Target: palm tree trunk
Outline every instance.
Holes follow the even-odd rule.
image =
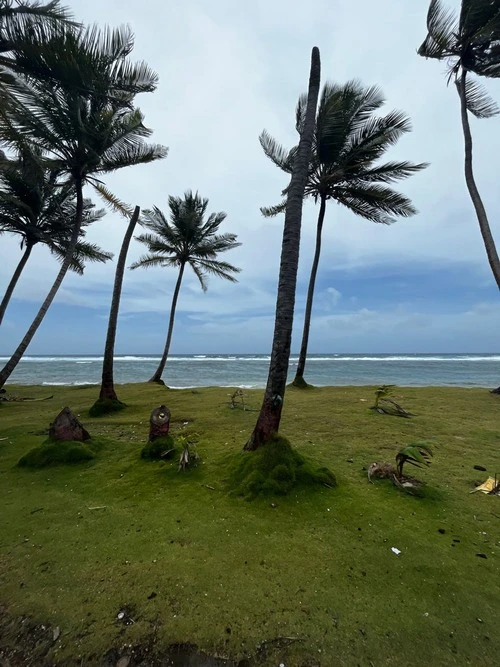
[[[73,256],[75,247],[79,237],[83,215],[83,185],[81,180],[75,180],[77,199],[76,212],[72,234],[63,262],[55,280],[46,298],[40,308],[36,316],[21,342],[5,366],[0,372],[0,389],[2,388],[18,364],[44,318],[70,266]]]
[[[500,262],[484,205],[481,198],[475,182],[472,164],[472,138],[468,116],[466,94],[466,70],[462,70],[462,74],[458,86],[461,104],[461,115],[464,138],[465,150],[465,165],[464,165],[466,184],[475,210],[490,266],[497,284],[500,290]]]
[[[106,339],[103,362],[102,379],[99,400],[118,400],[114,387],[114,376],[113,372],[114,350],[116,335],[117,323],[126,258],[133,233],[139,217],[140,207],[136,206],[132,215],[123,240],[119,257],[117,263]]]
[[[316,110],[320,84],[320,56],[318,48],[314,47],[312,51],[307,104],[304,126],[300,139],[296,159],[291,176],[286,205],[274,330],[273,344],[267,384],[263,402],[255,428],[244,449],[252,451],[268,442],[279,429],[286,385],[291,344],[299,252],[303,199],[310,159],[315,123]]]
[[[164,351],[158,367],[149,382],[154,382],[160,384],[165,384],[161,378],[167,361],[173,331],[176,307],[181,284],[185,266],[183,262],[180,266],[178,278],[175,287],[173,295],[170,314],[169,325]]]
[[[315,283],[320,256],[321,250],[321,239],[325,213],[326,209],[326,197],[322,196],[317,224],[315,253],[312,266],[308,289],[304,322],[303,334],[296,374],[293,383],[295,386],[303,388],[306,384],[303,378],[307,355],[312,309],[314,295]]]
[[[0,305],[0,326],[1,324],[6,310],[12,296],[12,294],[23,270],[32,250],[33,245],[27,245],[25,250],[19,262],[8,286],[4,296]]]

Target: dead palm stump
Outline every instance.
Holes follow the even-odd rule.
[[[163,437],[168,436],[170,423],[171,412],[164,404],[152,410],[150,418],[149,443],[157,439]]]
[[[57,416],[53,423],[50,425],[49,432],[49,438],[62,441],[78,441],[82,442],[91,438],[90,434],[83,426],[69,408],[65,407]]]

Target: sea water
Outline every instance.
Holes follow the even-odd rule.
[[[395,384],[405,386],[443,385],[473,387],[496,387],[500,385],[500,354],[313,354],[307,358],[305,378],[309,383],[320,386],[337,385],[364,385]],[[265,354],[250,354],[216,355],[195,354],[191,355],[172,355],[167,362],[163,378],[169,387],[223,386],[249,388],[261,388],[265,386],[269,367],[270,356]],[[29,356],[23,358],[8,381],[13,384],[73,385],[94,384],[100,383],[102,368],[102,356]],[[115,355],[114,374],[116,383],[146,382],[153,374],[160,360],[159,355]],[[290,357],[289,382],[293,379],[298,359],[296,355]],[[9,359],[4,356],[0,358],[1,365]]]

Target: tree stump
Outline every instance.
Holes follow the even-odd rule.
[[[162,405],[156,408],[151,412],[150,421],[149,442],[153,442],[157,438],[168,436],[169,431],[171,412],[165,405]]]
[[[82,425],[77,418],[68,407],[65,407],[57,416],[53,423],[50,425],[49,432],[49,438],[54,440],[71,441],[78,441],[82,442],[89,439],[91,437],[87,430]]]

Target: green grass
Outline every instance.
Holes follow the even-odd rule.
[[[150,383],[118,387],[128,409],[95,420],[87,416],[97,388],[49,388],[55,398],[40,402],[16,402],[0,405],[0,612],[0,647],[19,643],[19,619],[28,615],[34,623],[61,628],[47,655],[48,664],[99,665],[109,649],[123,650],[124,645],[146,645],[159,654],[173,643],[192,642],[211,655],[250,659],[250,664],[301,666],[324,665],[497,665],[500,652],[499,617],[500,498],[468,493],[475,484],[500,471],[499,398],[482,389],[426,388],[395,388],[394,398],[416,416],[405,420],[372,412],[374,387],[317,388],[309,392],[287,389],[281,433],[303,457],[334,472],[338,487],[299,488],[288,495],[245,500],[227,492],[233,464],[255,424],[257,412],[229,409],[230,389],[170,390]],[[93,461],[34,470],[15,466],[22,456],[45,440],[48,425],[67,404],[101,446]],[[390,460],[404,444],[423,440],[432,443],[434,455],[430,468],[410,471],[428,483],[422,499],[404,494],[385,481],[368,484],[364,468],[374,461]],[[200,461],[195,468],[179,473],[177,461],[145,461],[139,457],[148,437],[150,410],[164,402],[172,410],[171,436],[195,433]],[[15,387],[18,396],[44,397],[47,387]],[[263,393],[247,391],[244,400],[250,408],[259,408]],[[116,620],[123,608],[135,621],[126,626]],[[487,473],[474,470],[475,463],[487,467]],[[393,545],[402,551],[400,557],[391,552]]]

